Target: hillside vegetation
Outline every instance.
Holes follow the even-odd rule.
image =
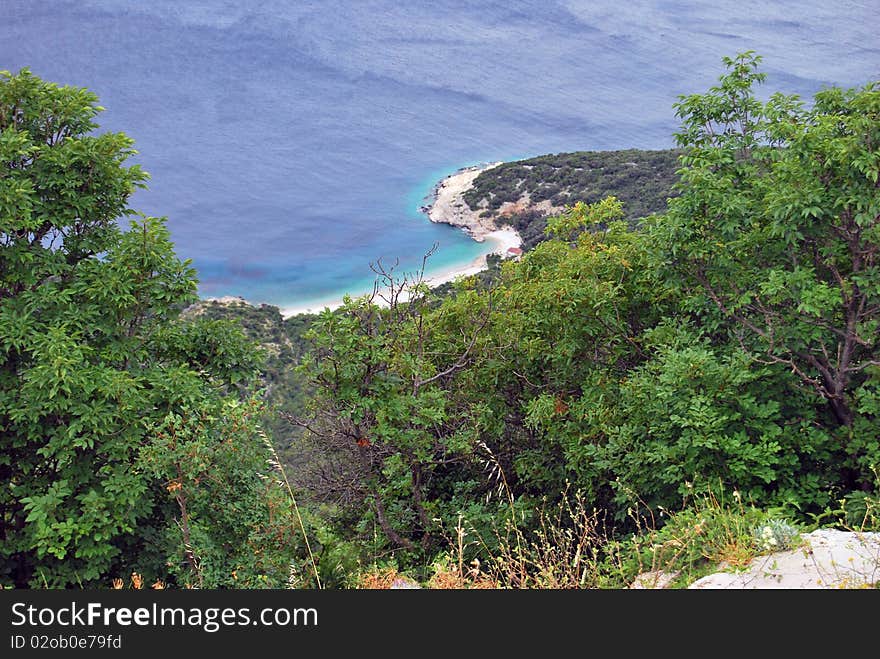
[[[480,211],[500,224],[509,224],[518,230],[527,249],[544,239],[547,217],[558,213],[578,202],[594,203],[612,194],[623,202],[624,218],[634,226],[641,218],[665,211],[668,197],[675,196],[679,150],[648,151],[631,149],[622,151],[582,152],[551,154],[525,160],[505,163],[482,172],[475,180],[473,186],[463,197],[471,210]]]
[[[468,278],[441,292],[385,271],[385,306],[370,296],[348,300],[339,310],[284,321],[275,307],[195,303],[195,272],[174,255],[162,219],[137,217],[124,234],[114,223],[144,176],[124,164],[132,143],[122,135],[89,136],[98,107],[90,93],[42,83],[27,72],[0,77],[2,257],[0,323],[0,474],[8,485],[0,493],[0,584],[22,587],[106,585],[135,571],[140,581],[174,587],[386,587],[414,580],[436,588],[626,588],[641,573],[668,574],[672,586],[685,586],[717,564],[746,565],[756,554],[798,546],[801,531],[820,526],[880,530],[880,84],[822,90],[808,105],[793,95],[758,96],[760,57],[745,53],[724,60],[726,71],[708,92],[679,98],[677,181],[671,194],[660,189],[671,151],[644,168],[660,210],[646,201],[630,214],[614,189],[574,203],[547,218],[542,238],[517,261],[504,260],[494,276]],[[608,182],[640,161],[620,153],[571,155],[571,163],[602,162]],[[562,191],[517,178],[551,203]]]
[[[261,399],[266,403],[263,425],[272,438],[276,449],[286,465],[291,466],[299,461],[294,442],[301,434],[302,428],[292,423],[290,419],[304,414],[309,399],[308,382],[295,368],[311,346],[303,337],[317,316],[302,314],[285,319],[277,306],[264,304],[254,307],[243,300],[208,300],[195,303],[183,312],[183,318],[231,322],[238,326],[262,355],[257,388]]]
[[[576,204],[548,221],[547,238],[516,262],[505,263],[494,287],[465,282],[437,305],[420,289],[411,302],[382,309],[363,298],[317,318],[307,336],[314,347],[301,366],[314,388],[307,439],[326,456],[319,469],[298,474],[338,536],[378,557],[393,554],[398,566],[424,574],[449,545],[457,546],[459,571],[475,560],[500,570],[518,564],[519,582],[535,584],[550,551],[574,537],[618,538],[659,526],[676,510],[681,518],[670,530],[699,540],[711,519],[721,519],[734,545],[770,510],[795,524],[876,522],[877,466],[880,462],[880,269],[880,94],[876,82],[857,90],[827,89],[809,106],[781,93],[759,101],[754,89],[764,80],[757,57],[748,53],[726,61],[728,71],[708,93],[683,97],[677,105],[680,183],[665,212],[631,225],[618,198]],[[570,545],[569,558],[614,546],[598,540],[587,547]],[[727,502],[694,514],[692,505],[705,497]],[[586,516],[602,528],[588,534]]]
[[[263,407],[250,391],[261,359],[239,327],[229,321],[181,317],[180,310],[197,299],[195,270],[175,255],[164,220],[135,213],[127,205],[132,192],[143,187],[148,175],[126,162],[134,153],[132,140],[121,133],[94,134],[101,109],[91,91],[44,82],[25,69],[16,74],[0,72],[0,460],[0,585],[22,587],[109,587],[112,581],[137,573],[141,582],[170,587],[279,587],[300,572],[290,568],[306,552],[290,490],[272,472],[273,451],[259,425]],[[128,216],[124,232],[117,220]]]

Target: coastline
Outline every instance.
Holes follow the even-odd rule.
[[[454,281],[458,278],[473,275],[488,268],[487,256],[494,253],[506,258],[511,256],[508,250],[521,247],[522,239],[516,230],[507,225],[498,228],[492,220],[479,217],[478,213],[471,210],[462,197],[471,188],[476,177],[483,172],[498,166],[503,162],[496,162],[486,165],[464,167],[443,179],[433,188],[433,201],[421,209],[432,222],[448,224],[460,228],[474,240],[481,243],[488,242],[493,248],[470,262],[434,272],[428,269],[423,280],[432,288]],[[327,309],[334,310],[343,304],[342,296],[315,300],[292,306],[281,307],[280,311],[284,318],[306,313],[317,314]],[[369,292],[350,296],[354,299]]]
[[[461,228],[473,239],[478,242],[483,242],[489,235],[498,230],[492,220],[481,218],[478,212],[472,211],[464,200],[463,195],[472,188],[474,180],[482,173],[503,164],[502,162],[495,162],[487,165],[466,167],[460,169],[456,172],[440,181],[434,189],[433,194],[434,200],[429,206],[423,208],[431,222],[448,224]]]

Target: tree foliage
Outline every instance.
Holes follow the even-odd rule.
[[[128,208],[128,197],[147,180],[144,172],[125,163],[134,153],[131,139],[120,133],[93,134],[100,107],[91,91],[44,82],[25,69],[19,73],[0,72],[0,356],[0,518],[3,527],[0,549],[0,581],[21,586],[58,586],[99,584],[136,569],[148,577],[180,583],[223,584],[229,582],[228,560],[248,561],[239,542],[220,563],[220,552],[186,575],[179,570],[182,547],[199,555],[235,539],[230,526],[206,525],[200,538],[181,539],[177,530],[181,515],[172,486],[182,478],[176,467],[187,469],[187,484],[204,500],[213,498],[248,510],[237,533],[255,533],[268,526],[271,516],[255,494],[259,479],[253,457],[234,474],[206,477],[230,465],[222,450],[236,415],[218,415],[224,399],[236,397],[236,384],[248,380],[256,364],[255,352],[231,326],[214,322],[181,322],[180,308],[195,299],[196,279],[191,264],[176,257],[163,219],[139,216]],[[190,437],[188,461],[170,462],[171,449],[159,460],[155,454],[172,427]],[[286,581],[291,543],[272,545],[273,584],[280,568]],[[253,427],[244,425],[238,442],[261,442]],[[133,215],[125,232],[116,219]],[[224,484],[237,477],[234,491]]]
[[[47,84],[27,72],[0,74],[0,454],[1,582],[20,586],[104,583],[131,570],[181,586],[253,587],[340,580],[336,568],[389,556],[405,567],[426,568],[464,523],[481,539],[466,545],[475,558],[491,556],[493,539],[531,525],[541,535],[540,506],[559,504],[573,491],[617,535],[634,529],[641,513],[674,510],[695,494],[728,487],[755,505],[819,517],[843,498],[848,515],[867,505],[880,459],[880,90],[876,81],[858,89],[824,89],[808,104],[793,96],[757,97],[760,57],[746,53],[725,60],[727,70],[708,92],[679,98],[679,182],[663,213],[628,223],[626,206],[615,196],[579,201],[546,221],[546,231],[520,260],[500,263],[497,276],[466,278],[441,295],[426,288],[421,272],[401,277],[378,263],[375,292],[317,316],[284,324],[273,308],[180,311],[195,300],[195,272],[175,256],[164,220],[133,214],[127,201],[147,176],[127,162],[134,150],[123,134],[93,135],[98,107],[90,92]],[[292,486],[307,499],[318,528],[318,566],[305,562],[304,525],[260,423],[271,413],[251,399],[254,373],[261,367],[265,397],[282,412],[268,423],[296,466]],[[584,171],[576,157],[540,190],[550,200],[558,182],[576,185]],[[271,349],[266,363],[223,315],[243,317],[253,338]],[[519,169],[494,169],[510,195],[520,187]],[[308,396],[308,413],[295,413]]]
[[[736,341],[759,362],[790,369],[800,384],[825,400],[842,444],[864,468],[878,460],[875,413],[865,415],[864,399],[873,399],[880,360],[880,192],[880,88],[876,82],[859,89],[825,89],[808,108],[797,97],[774,94],[765,104],[756,98],[753,87],[765,79],[757,70],[761,58],[747,52],[734,59],[725,59],[729,72],[707,94],[684,97],[676,107],[683,124],[677,140],[684,149],[681,196],[671,202],[669,212],[652,226],[663,284],[680,296],[682,310],[699,317],[702,327]]]
[[[439,520],[450,513],[449,499],[454,500],[474,462],[474,420],[450,387],[456,373],[471,364],[477,339],[486,323],[487,299],[468,310],[469,317],[451,317],[448,307],[432,311],[426,300],[427,291],[420,274],[399,279],[379,265],[379,283],[372,296],[347,301],[339,311],[322,313],[305,336],[313,342],[313,350],[300,367],[316,391],[309,421],[302,421],[318,442],[317,470],[306,483],[318,499],[341,507],[348,524],[364,537],[368,528],[376,528],[389,547],[425,557],[427,549],[437,550]]]
[[[346,520],[385,516],[383,550],[407,548],[460,513],[484,529],[514,519],[573,488],[612,522],[612,533],[628,530],[634,511],[674,510],[695,493],[724,486],[758,505],[817,515],[843,497],[854,502],[873,482],[872,465],[878,464],[878,352],[880,213],[880,94],[876,82],[854,90],[826,89],[809,106],[795,97],[776,94],[763,102],[755,95],[760,58],[746,53],[725,61],[728,70],[708,92],[680,98],[680,182],[666,212],[630,227],[616,198],[575,204],[547,222],[546,238],[517,261],[504,263],[496,282],[463,281],[442,301],[383,309],[368,299],[348,302],[340,314],[327,314],[312,327],[314,350],[306,366],[316,385],[316,410],[329,414],[351,457],[336,464],[363,465],[337,481],[337,491],[358,490]]]

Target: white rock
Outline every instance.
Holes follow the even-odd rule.
[[[665,589],[675,578],[679,572],[669,573],[661,571],[652,571],[638,575],[629,588],[632,589]]]
[[[826,529],[821,529],[801,536],[805,544],[797,549],[756,557],[742,571],[711,574],[694,582],[689,588],[696,589],[768,589],[773,588],[790,589],[851,588],[869,587],[880,582],[880,533],[857,533]]]

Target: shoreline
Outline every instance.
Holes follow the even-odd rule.
[[[464,167],[439,182],[433,189],[433,200],[431,204],[422,208],[431,222],[449,224],[462,229],[475,241],[482,242],[491,234],[499,229],[492,220],[481,218],[478,212],[472,211],[463,199],[464,194],[472,188],[474,180],[482,173],[503,164],[499,161],[483,165]]]
[[[522,240],[516,229],[508,225],[499,227],[490,219],[480,218],[477,212],[471,211],[462,197],[472,186],[478,175],[504,163],[495,162],[490,164],[464,167],[438,182],[432,190],[432,202],[420,209],[431,222],[447,224],[462,229],[473,240],[480,243],[489,243],[494,247],[482,255],[466,263],[453,266],[434,272],[429,269],[424,276],[424,282],[433,288],[466,276],[471,276],[488,268],[487,255],[497,254],[506,259],[514,255],[507,250],[521,248]],[[278,305],[284,319],[301,314],[318,314],[327,309],[334,310],[343,305],[343,295],[321,298],[290,306]],[[371,293],[365,291],[359,294],[349,294],[352,299]],[[382,300],[376,300],[376,304],[382,304]]]

